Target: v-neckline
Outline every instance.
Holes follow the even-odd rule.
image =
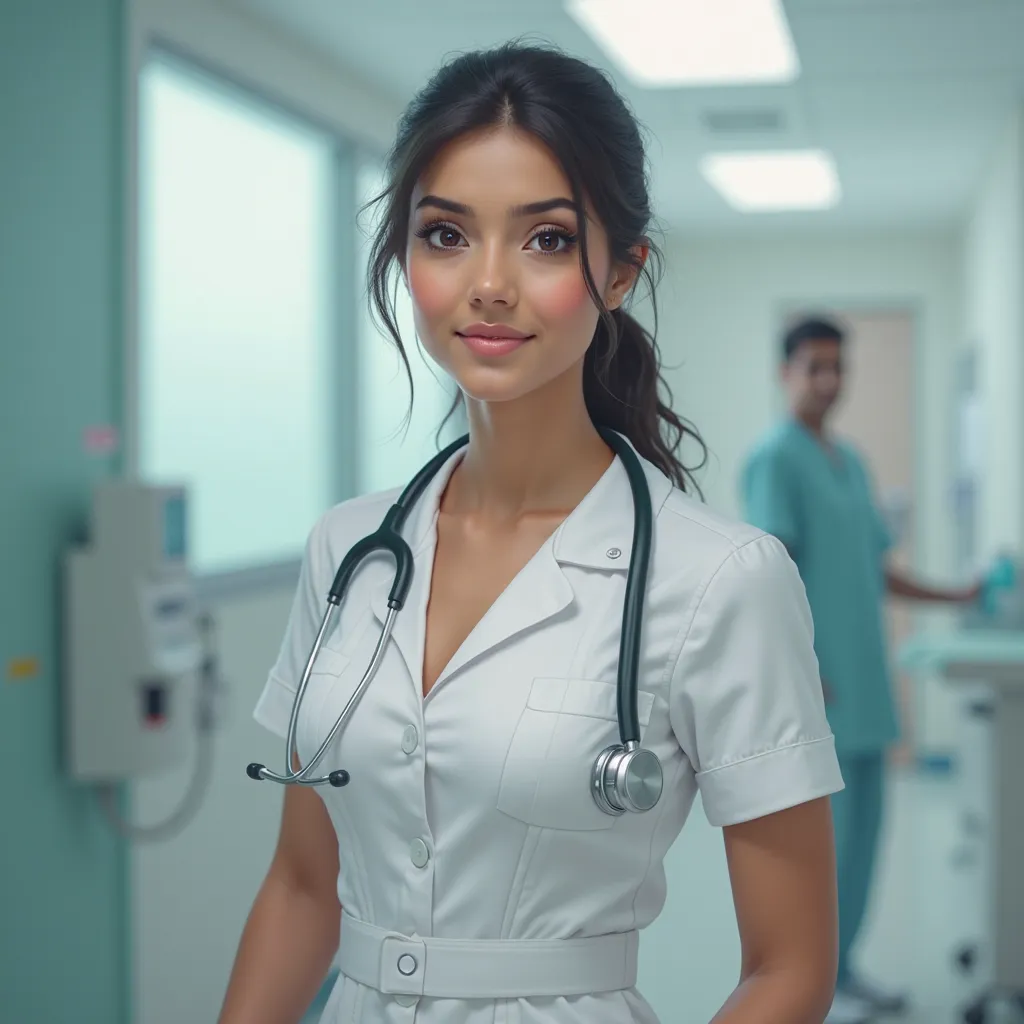
[[[460,657],[493,617],[495,609],[503,602],[525,574],[549,551],[555,565],[554,546],[558,536],[610,477],[619,458],[614,454],[611,461],[577,503],[550,533],[487,607],[441,669],[429,689],[424,694],[427,619],[432,596],[435,564],[439,541],[439,519],[444,495],[461,458],[451,466],[437,494],[428,529],[417,554],[425,563],[422,595],[416,626],[415,651],[417,670],[415,675],[421,700],[425,706],[434,694],[461,666]],[[561,586],[556,587],[554,576],[534,609],[543,619],[568,604],[574,595],[560,568],[557,576]],[[509,636],[523,628],[517,626]],[[551,606],[545,609],[545,601]]]
[[[421,604],[417,626],[416,650],[419,668],[418,687],[424,706],[454,672],[449,671],[479,633],[520,579],[554,542],[554,538],[558,530],[568,517],[556,527],[518,570],[484,610],[441,668],[429,689],[424,692],[427,627],[430,603],[432,599],[436,557],[439,543],[438,528],[439,510],[435,514],[431,529],[431,541],[423,553],[424,559],[427,564],[424,582],[424,598]]]
[[[795,427],[803,436],[807,443],[811,444],[824,460],[832,473],[837,476],[845,476],[846,466],[846,458],[842,447],[837,443],[829,443],[821,436],[815,435],[802,421],[794,417],[792,421]]]

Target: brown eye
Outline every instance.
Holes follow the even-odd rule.
[[[540,231],[531,238],[531,246],[534,250],[546,254],[555,254],[566,251],[574,239],[559,231]]]
[[[458,247],[462,237],[460,233],[451,227],[442,226],[432,229],[427,237],[430,244],[438,248],[454,248]]]

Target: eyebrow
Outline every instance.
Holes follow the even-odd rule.
[[[578,206],[572,200],[562,197],[556,197],[549,199],[512,207],[509,212],[512,219],[527,216],[533,216],[559,209],[564,209],[579,215]],[[416,210],[430,206],[455,214],[465,216],[473,216],[473,209],[467,205],[437,196],[427,194],[416,205]]]

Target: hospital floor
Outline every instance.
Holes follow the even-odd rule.
[[[960,1024],[963,1009],[985,988],[987,966],[982,939],[986,932],[986,837],[971,827],[970,804],[962,778],[895,769],[889,775],[884,846],[877,883],[865,931],[855,955],[857,965],[873,980],[909,993],[913,1011],[901,1017],[876,1019],[876,1024]],[[965,946],[979,947],[979,961],[969,973],[958,965],[957,955]],[[1018,1024],[1012,1015],[991,1014],[989,1024]],[[317,1014],[310,1014],[308,1024],[317,1020]]]

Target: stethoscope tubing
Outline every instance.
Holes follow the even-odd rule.
[[[376,531],[353,545],[338,568],[327,599],[327,606],[308,658],[292,706],[286,740],[287,760],[284,773],[276,773],[259,764],[249,764],[247,771],[251,778],[289,785],[317,786],[328,784],[338,787],[348,784],[348,772],[339,769],[323,777],[314,774],[332,743],[348,722],[378,670],[396,619],[407,598],[413,572],[413,554],[400,532],[409,513],[439,469],[470,440],[467,434],[447,446],[420,469],[390,508]],[[297,729],[300,711],[315,663],[357,568],[368,557],[383,550],[393,554],[396,574],[388,598],[388,613],[366,671],[313,757],[296,772],[291,769],[297,757]],[[621,744],[628,753],[639,749],[641,735],[638,712],[638,680],[643,611],[652,545],[653,515],[650,494],[642,466],[627,441],[608,428],[598,428],[603,439],[619,457],[627,472],[634,505],[634,525],[629,568],[624,599],[617,678],[617,714]]]

